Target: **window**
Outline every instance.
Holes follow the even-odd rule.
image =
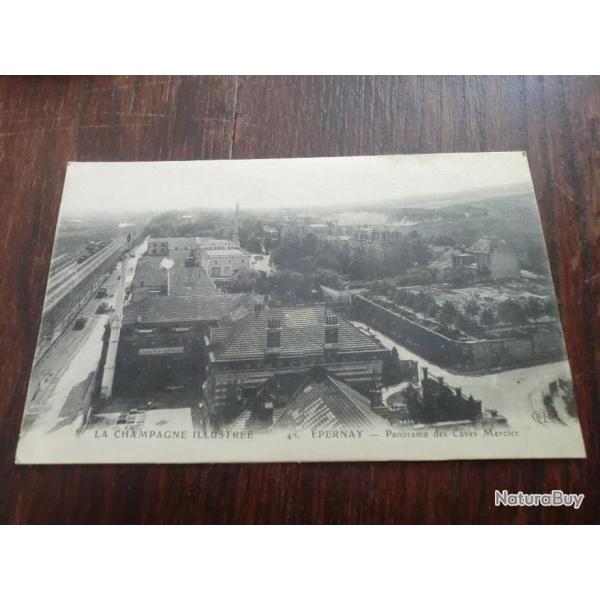
[[[337,344],[338,342],[338,331],[337,327],[328,327],[325,331],[325,343],[328,344]]]
[[[279,348],[281,345],[281,330],[267,330],[267,348]]]

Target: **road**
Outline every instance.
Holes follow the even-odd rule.
[[[570,372],[567,360],[484,375],[462,375],[447,371],[408,350],[384,334],[361,322],[351,321],[360,329],[373,335],[388,349],[396,346],[400,359],[418,361],[419,368],[428,367],[431,374],[444,377],[445,382],[452,386],[461,388],[463,393],[467,395],[472,394],[475,399],[482,401],[484,409],[496,409],[509,420],[511,425],[529,426],[533,424],[540,425],[536,420],[540,412],[544,410],[542,399],[543,391],[547,391],[549,383],[559,377],[570,380]],[[401,385],[384,390],[384,399],[403,386]]]
[[[134,257],[128,257],[124,263],[120,260],[102,287],[106,287],[108,296],[102,299],[93,298],[83,306],[79,316],[87,318],[87,322],[82,330],[74,330],[72,324],[58,337],[53,346],[37,363],[32,372],[25,412],[25,426],[23,435],[54,432],[61,421],[76,422],[71,418],[73,412],[83,408],[81,402],[91,375],[96,371],[102,350],[104,329],[111,314],[95,314],[100,302],[106,301],[113,307],[117,302],[122,310],[124,287],[130,283],[133,277],[138,257],[145,251],[146,245],[145,241],[136,248]]]
[[[77,264],[75,258],[72,263],[66,266],[53,276],[48,279],[44,309],[45,313],[52,309],[70,290],[87,276],[94,271],[94,269],[121,246],[125,240],[122,238],[113,241],[100,251],[93,255],[83,263]]]

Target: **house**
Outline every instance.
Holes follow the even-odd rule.
[[[208,249],[202,249],[200,257],[200,265],[205,272],[213,279],[229,279],[237,273],[243,271],[249,270],[251,254],[239,248],[212,248]]]
[[[196,237],[164,237],[162,238],[150,238],[148,241],[148,245],[147,254],[150,256],[159,256],[188,255],[196,250]]]
[[[483,236],[469,248],[447,248],[432,261],[428,266],[435,274],[438,281],[446,281],[451,273],[455,270],[461,268],[469,269],[480,276],[490,277],[496,280],[520,277],[520,265],[516,254],[506,241],[488,236]]]
[[[175,260],[180,260],[184,262],[186,258],[193,257],[198,257],[203,249],[240,249],[239,242],[227,239],[221,239],[190,236],[192,237],[173,237],[151,238],[148,241],[147,255],[152,257],[157,256],[167,256]]]
[[[505,240],[500,240],[492,236],[483,236],[464,252],[473,257],[479,270],[489,270],[490,276],[495,280],[520,277],[520,267],[517,255]]]

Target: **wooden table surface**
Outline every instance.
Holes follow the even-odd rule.
[[[497,78],[451,77],[150,77],[0,78],[0,522],[23,523],[571,523],[600,521],[599,386],[600,190],[600,78],[515,77]],[[560,304],[588,456],[587,460],[541,460],[249,465],[14,466],[14,456],[38,326],[66,164],[70,161],[119,161],[294,157],[511,150],[527,150]],[[494,508],[494,489],[543,493],[554,489],[587,494],[582,508]]]

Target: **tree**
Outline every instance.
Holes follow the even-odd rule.
[[[340,268],[340,265],[336,257],[329,252],[322,252],[312,257],[312,264],[313,268],[318,269],[326,269],[334,271],[339,272]]]
[[[419,309],[422,313],[431,317],[435,317],[439,312],[440,308],[435,301],[431,293],[421,293],[419,301]]]
[[[475,317],[480,313],[481,308],[479,304],[476,299],[472,298],[465,305],[464,310],[465,314],[471,317]]]
[[[414,231],[409,234],[409,246],[413,264],[424,265],[431,259],[431,253],[428,246],[416,231]],[[413,233],[417,235],[410,235]]]
[[[448,278],[450,282],[454,285],[459,286],[467,286],[473,283],[475,276],[474,272],[470,269],[461,266],[452,269],[450,273]]]
[[[483,266],[479,268],[479,274],[480,278],[484,279],[488,279],[491,277],[491,273],[490,269],[486,266]]]
[[[393,291],[393,287],[390,282],[384,279],[385,280],[376,280],[372,282],[369,288],[369,292],[376,295],[388,295]]]
[[[453,303],[449,301],[445,301],[441,308],[439,317],[441,324],[448,326],[455,324],[458,317],[459,313],[456,307]]]
[[[289,270],[282,270],[277,272],[269,278],[272,294],[287,304],[305,303],[312,301],[312,292],[314,285],[313,279],[311,275]]]
[[[540,299],[532,296],[528,298],[527,302],[524,309],[526,317],[530,319],[536,321],[544,315],[544,305]]]
[[[253,254],[258,254],[262,253],[262,245],[259,239],[253,237],[249,237],[243,240],[241,238],[240,243],[241,247],[247,251]]]
[[[558,307],[555,301],[550,297],[546,302],[544,306],[544,314],[554,319],[559,319],[559,314]]]
[[[362,280],[370,280],[378,276],[381,271],[381,264],[374,255],[359,247],[355,253],[354,258],[350,266],[350,274],[353,279]]]
[[[497,318],[495,312],[490,308],[484,308],[482,312],[480,317],[480,321],[483,326],[488,329],[492,329],[497,323]]]
[[[323,285],[334,288],[339,290],[344,288],[344,283],[338,274],[335,270],[327,269],[318,269],[315,275],[314,280],[314,285]]]
[[[245,270],[237,273],[232,277],[228,287],[229,291],[233,293],[242,293],[256,291],[257,285],[257,281],[261,275],[257,272],[252,270]]]
[[[457,320],[457,325],[459,329],[466,333],[470,335],[475,335],[480,332],[480,327],[475,319],[465,314],[460,314]]]
[[[382,368],[382,382],[384,386],[393,385],[402,381],[402,368],[397,349],[394,346],[391,351],[387,353],[384,357]]]
[[[514,326],[523,324],[527,321],[523,308],[515,301],[508,299],[500,303],[497,310],[499,318],[506,323]]]

